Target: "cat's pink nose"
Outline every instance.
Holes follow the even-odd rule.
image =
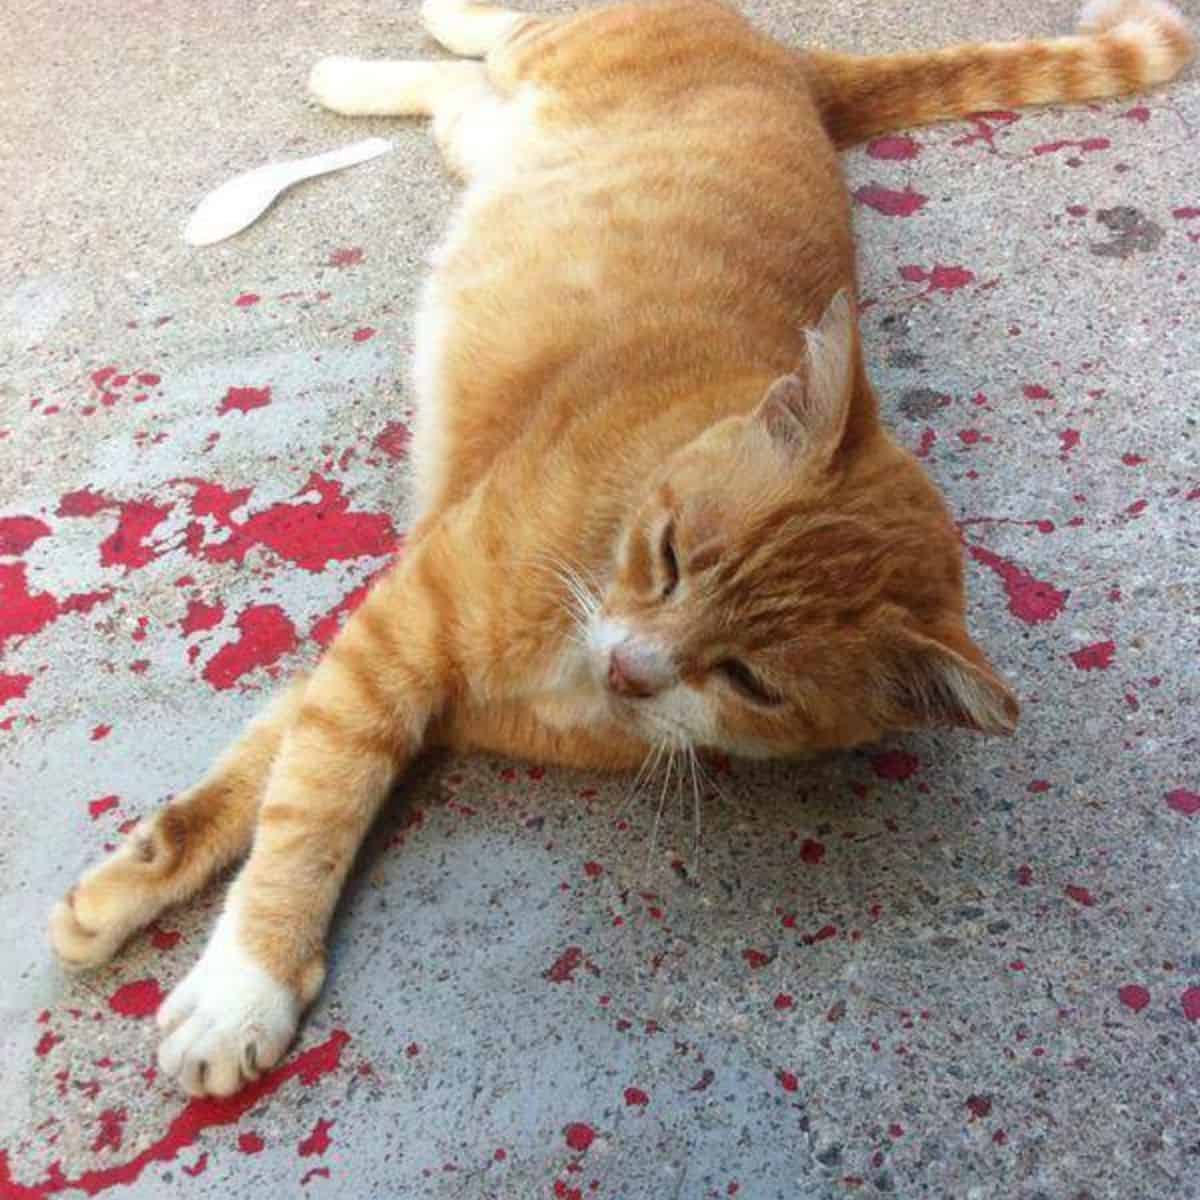
[[[629,698],[648,698],[656,694],[657,689],[652,679],[645,673],[639,673],[636,663],[628,653],[623,653],[621,648],[615,648],[610,655],[607,677],[608,689],[619,695]]]

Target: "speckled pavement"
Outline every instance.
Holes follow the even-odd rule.
[[[0,136],[0,921],[0,1198],[56,1195],[509,1198],[909,1197],[1129,1200],[1200,1197],[1200,749],[1197,745],[1200,326],[1200,89],[1195,68],[1163,93],[1072,110],[994,114],[882,140],[846,157],[861,241],[865,341],[890,422],[949,494],[969,554],[972,628],[1023,697],[1023,725],[1011,741],[922,736],[796,768],[710,761],[697,848],[690,779],[630,797],[629,783],[480,758],[430,760],[406,783],[366,850],[335,925],[331,978],[286,1064],[231,1101],[190,1103],[154,1073],[153,1007],[198,953],[221,892],[163,919],[109,968],[70,980],[53,963],[41,932],[50,902],[140,814],[195,777],[294,665],[311,659],[405,535],[411,317],[420,273],[454,193],[420,124],[341,121],[303,98],[306,69],[320,54],[433,55],[411,7],[375,4],[137,2],[110,6],[16,0],[1,11]],[[870,51],[1070,30],[1070,3],[749,0],[752,15],[783,38]],[[396,138],[393,155],[299,188],[244,236],[202,252],[185,247],[178,231],[200,195],[241,168],[375,134]]]

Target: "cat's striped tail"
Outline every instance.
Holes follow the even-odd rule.
[[[1165,0],[1093,0],[1081,11],[1078,35],[1056,39],[962,45],[942,50],[869,57],[819,51],[804,52],[810,84],[827,130],[837,146],[845,147],[885,132],[984,111],[1028,105],[1107,98],[1137,92],[1172,79],[1192,57],[1195,41],[1183,16]]]

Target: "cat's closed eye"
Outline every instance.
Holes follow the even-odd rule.
[[[744,663],[737,659],[731,658],[719,661],[714,668],[737,692],[754,703],[764,707],[777,707],[783,703],[783,698],[763,683],[753,671]]]
[[[676,589],[680,578],[679,567],[675,544],[675,532],[674,521],[669,521],[665,527],[661,536],[659,551],[663,570],[663,578],[661,594],[662,599],[668,599]]]

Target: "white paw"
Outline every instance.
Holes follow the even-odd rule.
[[[374,90],[369,63],[351,57],[331,56],[319,60],[311,70],[308,81],[308,91],[323,107],[347,115],[361,115],[370,113]]]
[[[276,1063],[288,1048],[296,1029],[301,1009],[298,999],[249,956],[237,943],[235,907],[229,904],[201,958],[160,1008],[157,1021],[165,1036],[158,1055],[159,1067],[192,1095],[229,1095]]]

